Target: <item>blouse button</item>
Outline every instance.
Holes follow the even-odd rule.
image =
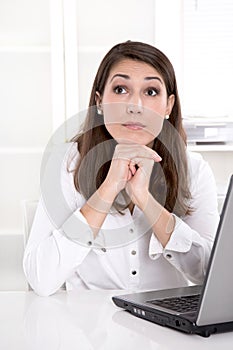
[[[131,227],[129,230],[130,233],[133,233],[134,231],[133,227],[132,229]]]
[[[92,242],[90,241],[89,240],[87,244],[90,246],[92,245]]]
[[[137,273],[137,271],[133,270],[132,273],[132,275],[136,275]]]
[[[166,258],[169,259],[173,258],[172,257],[172,255],[170,254],[166,254]]]
[[[105,249],[104,247],[100,249],[104,252],[106,252],[106,248]]]
[[[132,255],[136,255],[136,251],[134,250],[132,250],[131,253]]]

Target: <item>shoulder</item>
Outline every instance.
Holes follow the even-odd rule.
[[[68,177],[73,180],[74,171],[75,171],[80,154],[79,153],[78,148],[78,144],[74,142],[68,142],[70,143],[66,143],[62,146],[63,150],[63,156],[61,166],[62,177]]]
[[[190,187],[191,192],[196,192],[195,190],[199,189],[200,190],[204,190],[205,186],[207,188],[211,188],[216,191],[216,189],[215,178],[212,170],[208,162],[204,159],[202,155],[196,152],[193,152],[187,151],[188,166],[188,170]]]
[[[199,168],[199,167],[204,165],[205,162],[202,155],[201,154],[196,152],[192,152],[187,150],[187,155],[188,163],[189,167],[195,168]]]
[[[82,195],[76,190],[74,183],[74,172],[76,168],[78,160],[80,155],[78,149],[78,144],[74,142],[70,143],[66,143],[64,146],[65,151],[62,163],[61,170],[61,184],[63,195],[66,200],[67,203],[69,203],[69,206],[75,209],[84,203],[84,199]]]
[[[191,177],[196,176],[201,173],[206,171],[210,168],[208,163],[203,157],[200,153],[187,151],[187,160],[188,164],[189,174]]]
[[[63,160],[63,168],[64,166],[67,170],[72,171],[75,169],[77,162],[79,158],[78,144],[75,142],[64,143],[64,148],[65,152]]]

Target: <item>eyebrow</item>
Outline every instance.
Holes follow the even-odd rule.
[[[118,74],[116,74],[111,78],[110,82],[112,82],[114,78],[119,77],[129,80],[130,78],[130,76],[129,75],[117,73]],[[145,77],[144,80],[157,80],[162,84],[163,84],[162,80],[159,77],[155,76],[147,76],[149,77]]]

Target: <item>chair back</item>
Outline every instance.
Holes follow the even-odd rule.
[[[26,246],[32,225],[37,207],[38,203],[38,200],[24,200],[23,202],[22,200],[23,219],[24,238],[24,245]]]

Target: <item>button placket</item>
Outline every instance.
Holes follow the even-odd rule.
[[[130,282],[130,287],[137,287],[137,286],[139,282],[139,269],[138,250],[138,246],[137,242],[134,242],[130,248],[129,253],[130,265],[129,276],[130,274],[130,279],[129,284]]]

